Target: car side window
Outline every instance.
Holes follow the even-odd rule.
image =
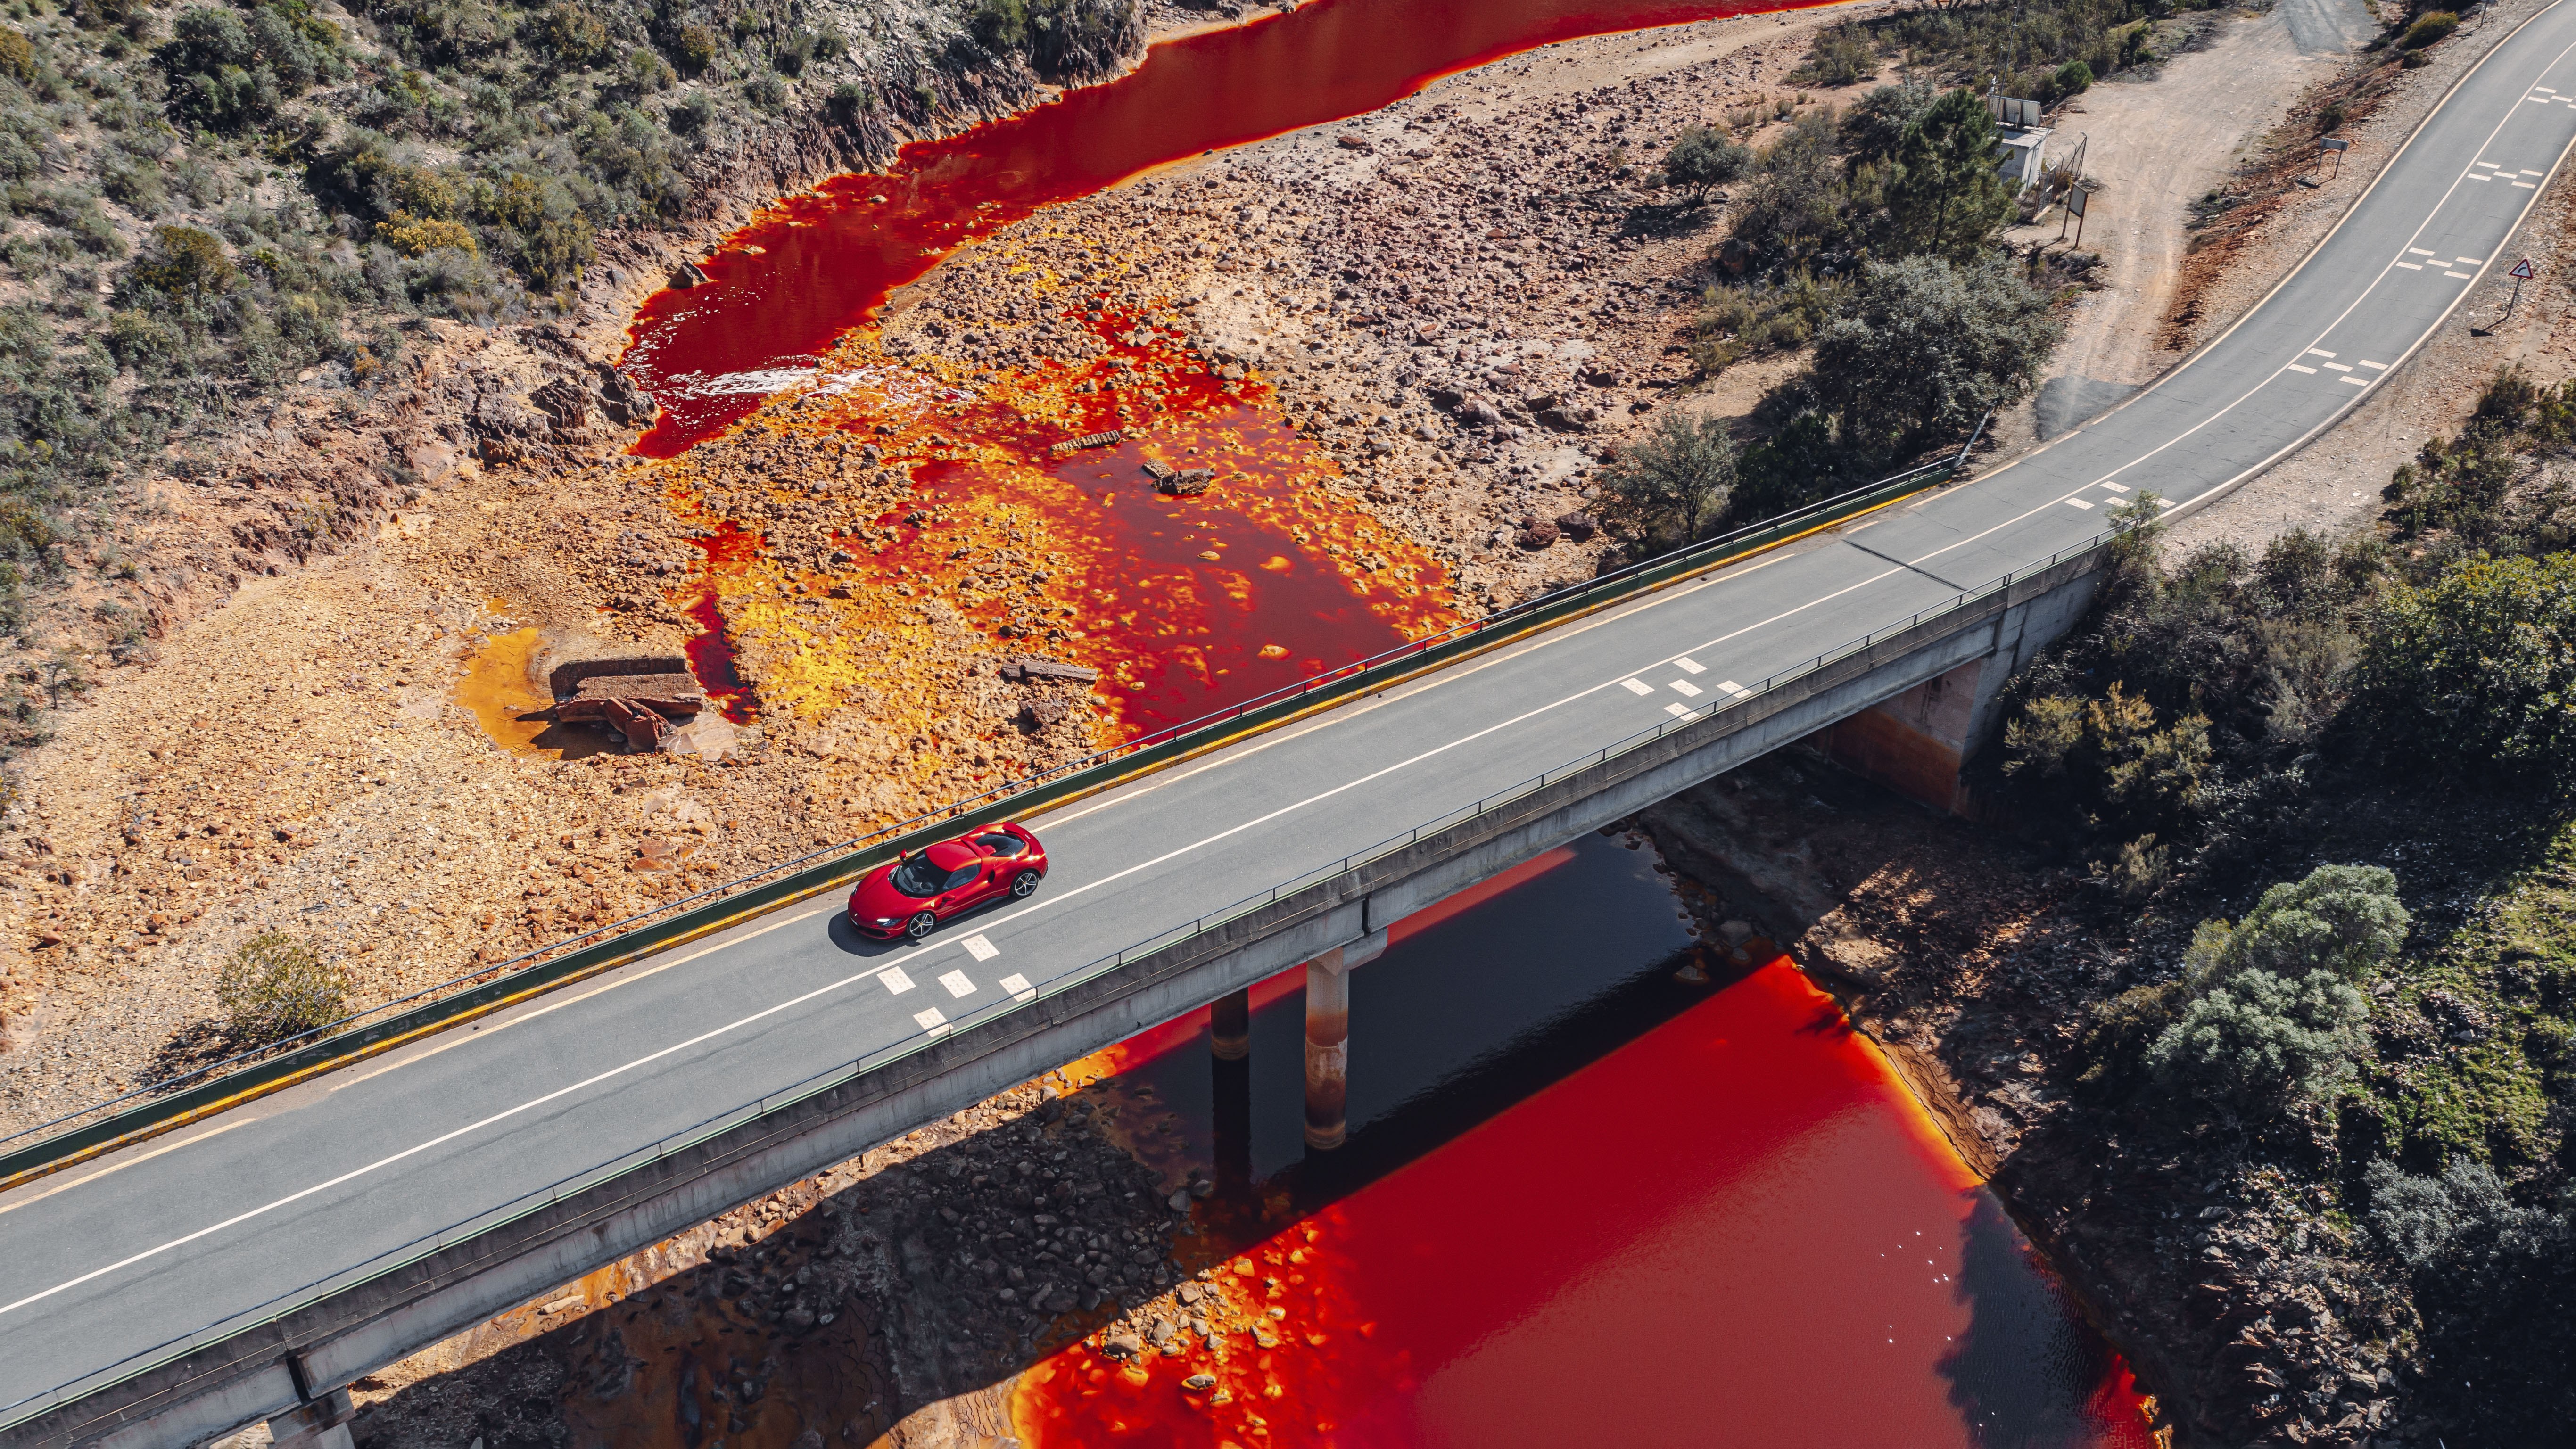
[[[948,875],[944,889],[949,890],[961,889],[975,880],[979,873],[979,866],[969,864],[959,868]]]

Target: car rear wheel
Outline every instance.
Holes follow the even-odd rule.
[[[936,918],[931,912],[923,911],[915,914],[906,922],[905,935],[915,941],[923,940],[934,930],[937,923]]]
[[[1025,899],[1034,893],[1041,879],[1041,873],[1035,870],[1023,870],[1014,877],[1011,887],[1011,894],[1016,898]]]

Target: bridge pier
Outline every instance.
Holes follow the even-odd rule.
[[[1248,1059],[1250,1048],[1250,1014],[1249,991],[1247,987],[1218,998],[1211,1006],[1211,1048],[1213,1056],[1220,1061],[1238,1061]]]
[[[1327,1151],[1340,1147],[1346,1138],[1349,1002],[1349,971],[1381,955],[1389,938],[1382,928],[1355,942],[1328,951],[1307,962],[1305,1008],[1305,1142],[1310,1150]]]

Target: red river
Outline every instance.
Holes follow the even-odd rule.
[[[1332,1164],[1303,1163],[1295,1139],[1301,982],[1292,972],[1258,993],[1248,1184],[1209,1205],[1218,1271],[1267,1285],[1299,1335],[1254,1359],[1228,1360],[1225,1403],[1180,1388],[1201,1355],[1121,1367],[1079,1343],[1030,1368],[1014,1401],[1021,1434],[1034,1444],[2142,1445],[2149,1442],[2131,1379],[1865,1039],[1783,960],[1715,988],[1679,986],[1670,973],[1688,948],[1667,889],[1628,852],[1591,838],[1399,930],[1407,939],[1353,978],[1351,1145]],[[804,378],[839,336],[959,247],[1032,213],[1158,166],[1380,107],[1449,72],[1558,40],[1782,6],[1562,0],[1319,0],[1294,12],[1164,43],[1133,73],[951,139],[907,145],[887,175],[838,179],[771,208],[704,263],[708,284],[655,297],[636,322],[627,364],[666,410],[638,451],[671,457]],[[1247,596],[1242,618],[1210,622],[1201,654],[1239,660],[1259,641],[1317,668],[1389,645],[1414,623],[1314,599],[1282,612]],[[1179,1122],[1177,1152],[1201,1164],[1215,1157],[1202,1012],[1093,1061]],[[1111,633],[1088,641],[1154,671],[1176,641]],[[1223,702],[1221,687],[1156,699],[1137,727]],[[1258,398],[1227,400],[1211,424],[1240,430]],[[710,539],[711,568],[749,544]]]

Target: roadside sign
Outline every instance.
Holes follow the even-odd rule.
[[[2319,143],[2321,152],[2332,152],[2339,153],[2349,150],[2349,141],[2341,138],[2324,138]]]
[[[2068,213],[2080,218],[2085,215],[2088,201],[2088,192],[2079,186],[2070,188],[2066,202]]]
[[[2531,280],[2537,275],[2529,259],[2525,258],[2518,261],[2516,265],[2506,274],[2517,280]]]

